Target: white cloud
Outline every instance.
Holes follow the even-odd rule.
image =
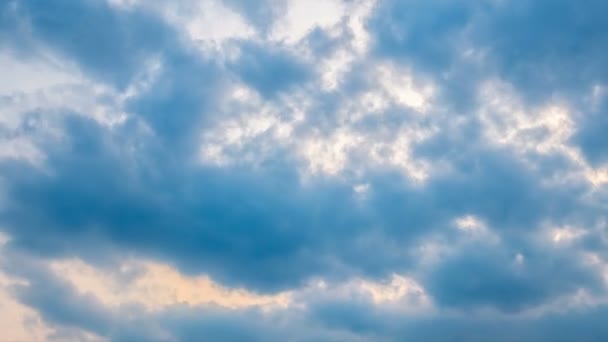
[[[187,32],[192,40],[205,46],[218,45],[227,39],[238,38],[252,38],[256,33],[239,14],[224,6],[220,1],[209,0],[198,3],[198,6],[194,6],[192,13],[182,16],[175,16],[171,18],[173,23],[178,27],[184,25]]]
[[[429,84],[423,84],[418,80],[415,79],[411,72],[389,65],[380,65],[375,76],[384,90],[396,103],[413,109],[421,113],[425,113],[429,108],[431,99],[434,92],[433,87]]]
[[[280,41],[284,41],[289,44],[293,44],[298,42],[316,27],[324,29],[328,29],[339,23],[345,13],[345,3],[341,0],[287,0],[287,11],[285,16],[277,22],[273,28],[271,35],[271,39]]]
[[[12,55],[7,51],[0,50],[0,65],[2,65],[3,71],[0,81],[0,96],[5,96],[16,95],[24,93],[32,93],[41,90],[78,82],[80,75],[48,57],[44,60],[24,60]]]
[[[275,308],[282,308],[288,306],[291,298],[287,292],[274,295],[259,295],[243,289],[232,289],[221,286],[205,276],[190,276],[182,274],[177,270],[168,265],[144,260],[126,260],[117,268],[110,270],[99,269],[78,259],[66,259],[52,262],[51,268],[57,276],[69,282],[82,294],[92,295],[106,306],[116,308],[122,305],[139,304],[151,311],[158,311],[174,305],[185,304],[192,306],[207,305],[211,304],[233,309],[252,307],[261,307],[269,310]]]
[[[599,188],[608,182],[608,167],[604,166],[594,167],[588,164],[579,148],[572,145],[570,140],[576,129],[575,116],[571,109],[558,102],[551,102],[535,108],[526,107],[510,84],[498,81],[490,81],[481,86],[479,95],[480,99],[479,117],[484,125],[486,138],[490,143],[512,147],[533,169],[538,159],[530,152],[540,155],[560,155],[568,159],[572,165],[568,168],[553,168],[553,174],[548,175],[543,181],[547,184],[558,184],[569,181],[582,179],[588,182],[594,187]]]
[[[422,286],[413,279],[394,274],[388,282],[382,283],[365,281],[361,281],[358,286],[365,292],[371,295],[373,302],[379,305],[386,305],[392,303],[397,303],[406,304],[402,309],[407,310],[418,311],[432,308],[432,301]]]
[[[567,244],[583,236],[588,232],[585,230],[573,227],[564,227],[560,228],[553,229],[551,233],[552,241],[557,244]]]

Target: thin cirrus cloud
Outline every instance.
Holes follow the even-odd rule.
[[[600,340],[608,338],[602,319],[606,310],[606,244],[608,184],[608,145],[606,129],[608,27],[602,15],[608,10],[604,1],[395,1],[391,0],[331,1],[226,1],[10,0],[0,5],[0,238],[0,316],[10,320],[12,328],[2,332],[2,339],[98,341],[285,340],[371,341],[430,340]]]

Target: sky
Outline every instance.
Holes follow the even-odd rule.
[[[51,0],[0,0],[0,341],[608,341],[608,82],[608,1],[602,0]]]

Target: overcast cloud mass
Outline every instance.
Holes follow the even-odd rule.
[[[602,0],[62,0],[0,0],[0,341],[608,341],[608,286],[608,1]]]

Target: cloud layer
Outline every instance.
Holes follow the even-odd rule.
[[[268,0],[253,4],[241,0],[163,1],[118,0],[52,1],[8,0],[0,5],[0,317],[10,317],[16,327],[1,337],[11,340],[295,341],[505,340],[597,341],[608,338],[602,319],[607,308],[608,150],[608,43],[605,1],[518,1]]]

